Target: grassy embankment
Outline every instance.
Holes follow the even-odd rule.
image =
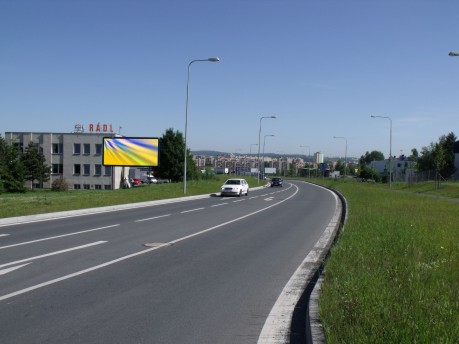
[[[158,184],[144,185],[128,189],[108,190],[71,190],[63,192],[55,192],[48,190],[39,190],[29,191],[23,194],[0,194],[0,218],[55,212],[60,211],[81,209],[147,201],[170,198],[183,197],[183,183],[172,183],[170,184]],[[215,178],[196,181],[187,180],[187,196],[206,194],[219,193],[221,184],[229,177],[222,175],[217,175]],[[251,188],[257,186],[257,178],[246,178]]]
[[[426,197],[426,194],[452,197],[459,201],[459,183],[444,184],[438,191],[433,183],[428,183],[411,186],[394,184],[391,191],[386,186],[351,182],[326,181],[321,183],[338,190],[347,198],[349,207],[347,223],[326,264],[325,278],[319,302],[320,316],[324,326],[328,343],[459,343],[459,203]]]

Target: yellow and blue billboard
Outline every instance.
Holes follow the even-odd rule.
[[[103,137],[103,165],[108,166],[154,167],[159,166],[159,139],[151,137]]]

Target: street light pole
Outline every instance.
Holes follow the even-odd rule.
[[[371,115],[370,117],[373,118],[384,118],[389,120],[390,122],[390,140],[389,165],[389,186],[391,189],[392,170],[392,120],[390,117],[386,116]]]
[[[345,162],[344,169],[344,176],[346,177],[347,173],[346,175],[347,167],[347,138],[338,136],[334,136],[335,139],[344,139],[345,141],[345,160],[344,164]]]
[[[309,149],[308,152],[308,158],[310,158],[310,151],[310,147],[306,145],[300,145],[301,148],[307,148]],[[308,173],[310,179],[310,166],[308,166]]]
[[[264,178],[264,159],[265,149],[265,145],[266,137],[273,137],[276,135],[270,134],[268,135],[264,135],[263,149],[262,162],[263,176]]]
[[[258,164],[257,183],[259,184],[260,174],[260,145],[261,133],[261,129],[262,119],[266,118],[270,118],[274,119],[277,117],[275,116],[263,116],[260,118],[259,131],[258,149],[258,156],[257,160]]]
[[[251,155],[252,146],[258,146],[258,144],[250,144],[250,150],[249,155]]]
[[[184,139],[184,186],[183,190],[184,194],[186,194],[187,168],[187,139],[188,107],[189,91],[190,69],[191,65],[195,62],[218,62],[221,60],[217,57],[210,57],[212,58],[204,59],[192,60],[188,65],[187,81],[186,94],[186,107],[185,118]]]

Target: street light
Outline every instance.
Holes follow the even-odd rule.
[[[308,154],[309,159],[310,157],[310,147],[305,145],[300,145],[301,148],[307,148],[309,149]],[[310,179],[310,165],[308,168],[308,172],[309,172],[308,174]]]
[[[185,119],[184,140],[184,190],[183,188],[184,194],[186,194],[186,185],[187,163],[187,134],[188,112],[188,107],[189,91],[190,69],[191,65],[195,62],[218,62],[221,60],[217,57],[213,57],[206,59],[202,59],[192,60],[188,65],[187,83],[186,92],[186,108]]]
[[[266,137],[273,137],[276,135],[270,134],[268,135],[264,135],[263,150],[262,160],[263,176],[264,178],[264,159],[265,149],[265,145]]]
[[[260,147],[261,129],[262,119],[266,118],[270,118],[273,119],[278,118],[275,116],[264,116],[260,118],[259,131],[258,151],[258,156],[257,160],[258,164],[257,183],[259,184],[260,168]]]
[[[392,170],[392,162],[391,164],[392,158],[392,120],[391,118],[387,116],[382,116],[372,115],[369,117],[374,118],[384,118],[389,120],[390,122],[390,144],[389,169],[389,187],[391,188]]]
[[[258,146],[258,144],[250,144],[250,150],[249,155],[251,155],[252,146]]]
[[[346,176],[347,164],[347,138],[338,136],[335,136],[332,138],[337,139],[344,139],[345,141],[345,158],[344,165],[345,163],[344,168],[344,176]]]
[[[452,56],[459,56],[459,53],[457,52],[451,52],[447,55]]]

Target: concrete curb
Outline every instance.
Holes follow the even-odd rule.
[[[324,267],[326,258],[329,256],[331,248],[336,241],[340,233],[344,228],[347,217],[348,208],[346,200],[342,194],[335,190],[328,189],[337,195],[341,203],[340,218],[336,225],[333,235],[329,237],[329,239],[322,253],[320,266],[318,268],[315,280],[310,282],[314,284],[310,293],[308,305],[308,315],[307,313],[309,328],[309,338],[307,338],[307,344],[325,344],[326,342],[324,330],[319,315],[319,307],[318,303],[320,295],[321,287],[324,277],[325,271]]]
[[[210,194],[198,195],[175,198],[150,201],[117,205],[83,209],[57,212],[22,216],[6,218],[0,219],[0,227],[5,226],[36,222],[53,220],[73,217],[82,216],[115,211],[133,209],[158,205],[182,202],[212,197],[219,196],[219,193]],[[256,190],[266,187],[264,186],[260,186],[258,187],[250,188],[250,190]]]

